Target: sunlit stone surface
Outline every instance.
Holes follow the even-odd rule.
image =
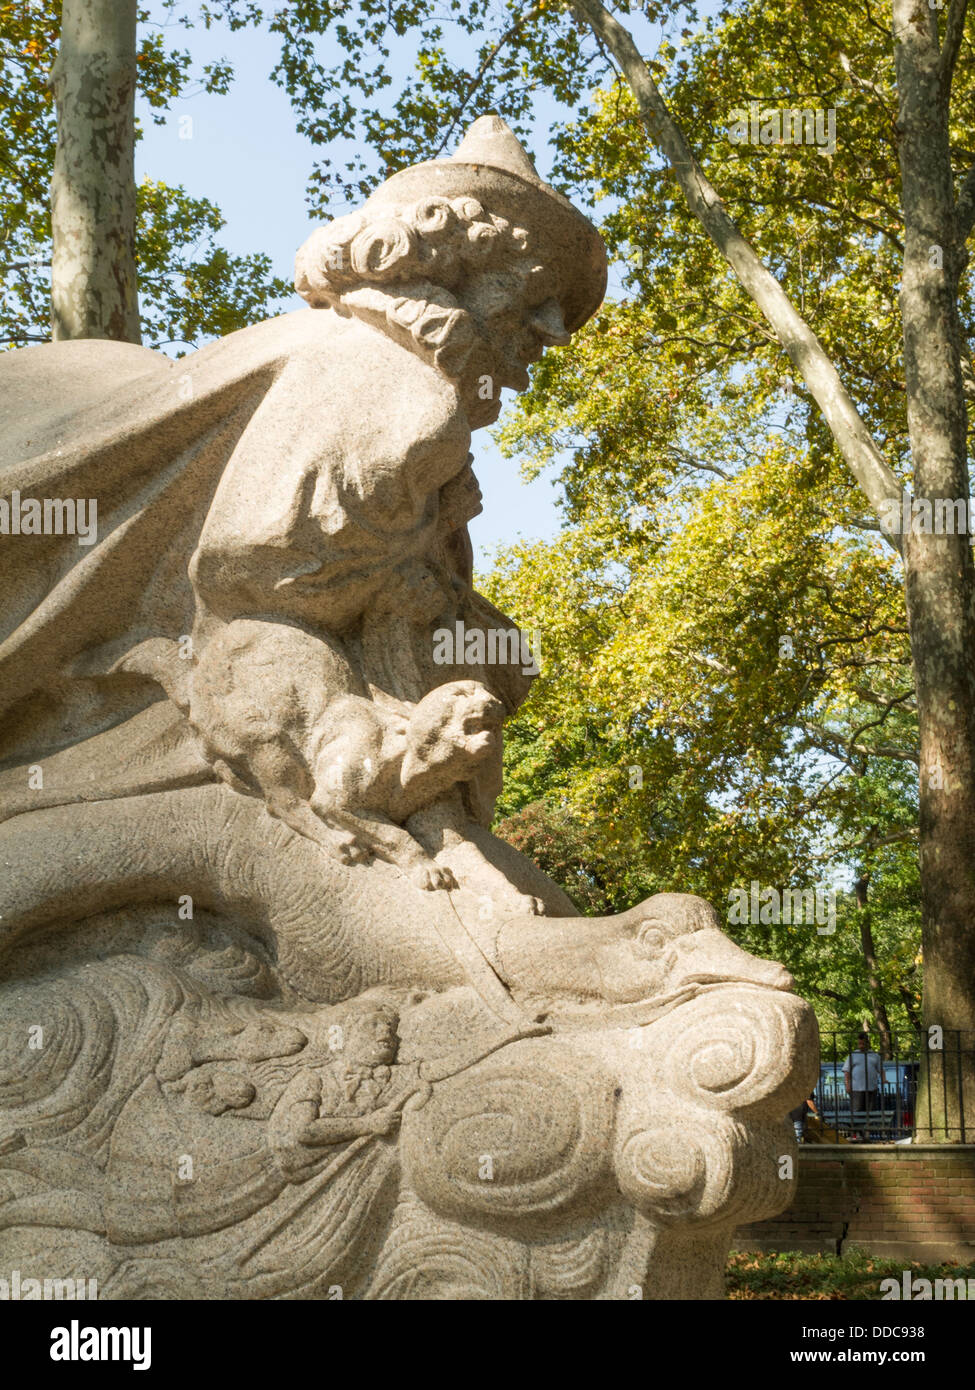
[[[0,614],[0,1277],[95,1279],[100,1298],[604,1299],[718,1297],[732,1229],[789,1205],[793,1140],[783,1117],[809,1090],[817,1073],[816,1023],[783,969],[737,950],[701,899],[665,893],[614,919],[581,919],[556,884],[488,829],[501,780],[501,724],[525,699],[537,665],[515,624],[473,591],[468,522],[481,508],[469,452],[471,431],[496,419],[501,388],[525,389],[529,364],[589,319],[605,293],[605,249],[592,226],[539,178],[503,121],[477,120],[454,157],[397,173],[356,213],[316,232],[298,255],[297,284],[311,308],[241,331],[178,362],[136,346],[86,340],[0,356],[3,428]]]

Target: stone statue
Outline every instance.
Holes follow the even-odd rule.
[[[479,118],[453,156],[395,173],[358,211],[316,231],[298,254],[296,287],[311,307],[236,333],[177,362],[140,347],[97,341],[57,343],[0,356],[0,547],[0,1269],[56,1278],[83,1268],[105,1298],[598,1299],[721,1296],[724,1260],[734,1226],[779,1212],[791,1201],[789,1109],[808,1092],[818,1070],[815,1021],[784,970],[735,948],[704,901],[666,893],[612,919],[582,919],[556,884],[488,829],[501,781],[501,725],[527,697],[532,675],[518,627],[473,590],[469,521],[481,508],[469,450],[471,431],[498,418],[501,389],[525,390],[529,366],[593,315],[606,291],[605,249],[593,226],[539,176],[503,120]],[[475,634],[446,660],[436,632]],[[70,528],[85,503],[98,534]]]

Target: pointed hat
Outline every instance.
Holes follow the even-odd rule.
[[[393,174],[368,198],[365,208],[435,196],[450,198],[465,196],[476,198],[488,212],[504,217],[529,233],[528,247],[538,259],[559,271],[560,297],[566,328],[572,333],[591,317],[604,298],[607,280],[606,248],[596,228],[566,197],[540,179],[529,156],[508,124],[496,115],[486,115],[474,120],[451,158],[424,162]]]

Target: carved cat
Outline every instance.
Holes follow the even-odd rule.
[[[120,669],[156,678],[200,735],[213,770],[235,790],[262,798],[271,814],[352,864],[377,855],[397,865],[424,889],[457,887],[450,870],[439,866],[402,824],[458,784],[469,781],[489,758],[498,758],[503,705],[483,684],[472,680],[454,680],[436,688],[414,705],[391,701],[381,704],[369,697],[338,643],[284,623],[241,618],[213,628],[197,656],[182,659],[177,642],[157,637],[140,645],[123,660]]]

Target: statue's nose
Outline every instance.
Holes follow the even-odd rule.
[[[561,307],[554,298],[546,301],[531,313],[529,321],[531,326],[542,340],[546,346],[558,345],[562,346],[570,344],[571,336],[565,326]]]

